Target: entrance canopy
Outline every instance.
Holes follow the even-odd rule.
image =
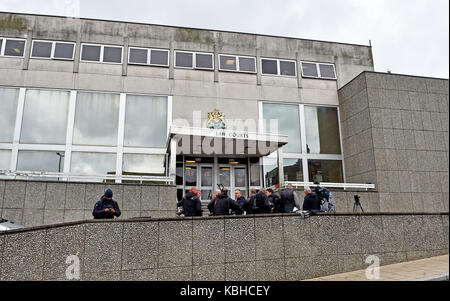
[[[288,136],[282,135],[277,135],[261,133],[253,133],[240,131],[217,129],[199,128],[172,126],[171,128],[168,146],[168,151],[172,156],[174,151],[179,155],[217,156],[224,157],[235,157],[239,156],[250,157],[261,157],[266,156],[276,151],[288,143]]]

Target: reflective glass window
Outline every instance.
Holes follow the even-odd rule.
[[[193,53],[177,52],[176,53],[175,66],[178,67],[193,68]]]
[[[19,93],[19,89],[7,88],[0,88],[0,143],[13,143],[15,125],[17,110]]]
[[[52,90],[46,90],[28,89],[26,92],[20,141],[22,143],[60,144],[66,144],[66,134],[68,115],[70,92],[66,91]]]
[[[264,175],[266,183],[266,187],[270,187],[279,184],[279,170],[277,160],[277,158],[269,158],[267,157],[263,159],[263,165]]]
[[[295,62],[291,61],[280,61],[280,75],[294,76],[296,75],[295,64],[296,66]]]
[[[125,125],[124,145],[128,146],[143,147],[165,147],[167,136],[167,97],[127,95]]]
[[[113,146],[117,145],[118,124],[119,114],[119,94],[79,92],[77,94],[75,118],[73,138],[73,144],[82,145],[96,145]]]
[[[176,185],[183,185],[183,164],[181,163],[177,163],[176,166]]]
[[[327,78],[334,79],[336,78],[335,69],[334,71],[334,66],[332,65],[323,64],[319,64],[320,73],[322,78]]]
[[[204,54],[196,53],[196,68],[212,69],[213,67],[213,55],[211,54]]]
[[[240,71],[247,72],[256,72],[255,58],[239,57],[239,67]]]
[[[231,168],[229,167],[220,167],[218,171],[218,184],[221,184],[225,186],[226,187],[230,187],[231,179]]]
[[[263,106],[264,128],[264,132],[268,134],[288,135],[288,144],[283,147],[283,151],[289,153],[301,153],[300,129],[299,110],[298,105],[278,104],[274,104],[264,103]],[[278,129],[276,128],[276,124],[278,124]]]
[[[250,158],[250,186],[261,186],[260,173],[260,167],[259,158]]]
[[[129,49],[130,53],[129,60],[130,63],[143,64],[147,64],[148,49],[141,49],[131,48]]]
[[[306,139],[307,149],[307,153],[318,154],[341,154],[340,141],[339,128],[337,108],[329,107],[325,107],[305,106]]]
[[[197,167],[190,166],[186,166],[188,167],[185,167],[185,186],[190,186],[192,187],[197,186]]]
[[[213,175],[212,171],[213,171],[212,167],[201,167],[201,186],[212,186],[213,180]]]
[[[120,47],[118,47],[104,46],[103,61],[103,62],[116,63],[121,63],[122,61],[122,48]]]
[[[237,70],[236,57],[234,56],[225,56],[221,55],[220,58],[220,69],[227,70],[235,71]]]
[[[287,181],[297,182],[301,182],[304,180],[303,171],[302,167],[303,169],[302,159],[284,159],[283,162],[284,176],[284,180]]]
[[[268,74],[277,75],[278,73],[278,65],[277,60],[262,59],[262,73],[264,74]]]
[[[151,55],[150,64],[155,65],[159,65],[166,66],[170,65],[168,64],[169,52],[166,50],[151,50]]]
[[[17,167],[17,171],[28,171],[51,172],[63,172],[64,168],[64,152],[52,151],[32,151],[24,150],[18,152]]]
[[[123,175],[133,175],[137,174],[142,175],[165,175],[165,155],[141,154],[124,154],[122,167],[123,171]]]
[[[4,51],[4,55],[11,56],[15,56],[22,57],[24,54],[25,45],[25,41],[16,40],[12,40],[6,39],[5,49]]]
[[[313,63],[302,62],[302,67],[303,75],[309,77],[318,77],[317,64]]]
[[[48,58],[51,58],[51,55],[53,44],[52,42],[35,41],[33,42],[32,57]]]
[[[71,43],[61,43],[55,42],[54,58],[61,59],[65,59],[72,60],[74,56],[74,52],[75,44]]]
[[[234,183],[235,187],[246,187],[246,179],[247,175],[246,170],[245,168],[235,168],[234,171]]]
[[[72,152],[71,163],[71,167],[70,169],[71,173],[74,173],[90,175],[114,175],[116,171],[116,153],[100,153],[78,152]],[[95,181],[102,182],[104,179],[93,179],[90,181]],[[84,178],[83,181],[87,181]]]
[[[0,38],[0,54],[1,56],[1,52],[3,44],[3,39]]]
[[[100,60],[101,46],[99,45],[82,45],[82,53],[81,60],[88,61],[94,61],[99,62]]]
[[[0,170],[8,170],[10,169],[11,151],[9,150],[0,150]]]
[[[308,160],[308,164],[309,180],[312,182],[316,182],[316,181],[320,183],[324,182],[333,183],[343,183],[342,161],[326,160]]]

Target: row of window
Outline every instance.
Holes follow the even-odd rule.
[[[75,43],[68,42],[33,40],[31,54],[31,58],[73,60],[75,51]],[[118,64],[122,64],[122,58],[123,46],[91,44],[83,43],[81,46],[81,53],[80,57],[81,61],[90,62],[96,62]],[[130,64],[169,67],[169,50],[165,49],[155,49],[147,48],[129,47],[128,62]],[[175,54],[174,67],[179,68],[210,70],[214,70],[214,53],[209,53],[182,51],[176,50]],[[256,73],[256,57],[242,56],[223,54],[219,54],[219,71],[226,71],[252,73]],[[261,73],[267,75],[288,76],[297,77],[297,72],[296,61],[290,60],[267,58],[261,58]],[[329,79],[336,79],[336,73],[334,64],[310,62],[301,61],[302,77]],[[23,57],[25,49],[25,40],[21,39],[0,38],[0,55],[7,56]]]

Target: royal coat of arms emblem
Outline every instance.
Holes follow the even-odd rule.
[[[221,112],[219,112],[216,108],[213,112],[209,112],[208,115],[208,119],[206,124],[207,128],[214,129],[226,129],[226,123],[225,125],[224,119],[225,115]]]

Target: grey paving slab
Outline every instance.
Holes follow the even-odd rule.
[[[122,270],[139,270],[156,269],[158,260],[158,245],[159,227],[158,222],[142,222],[140,223],[125,223],[124,225],[122,259]]]
[[[157,270],[157,275],[158,281],[192,281],[192,268],[191,266],[188,266],[184,267],[161,268]]]
[[[193,220],[193,266],[202,265],[206,265],[225,262],[225,227],[223,219],[215,219],[211,220]]]
[[[140,211],[141,209],[141,186],[135,185],[125,185],[127,186],[123,186],[123,211]]]
[[[192,220],[188,220],[186,221],[171,221],[161,222],[159,226],[159,255],[158,268],[174,267],[181,266],[192,266]]]
[[[282,217],[275,217],[271,218],[255,218],[255,225],[256,247],[256,260],[284,259],[284,254],[283,227],[283,222]]]
[[[26,186],[25,203],[25,207],[23,208],[30,209],[43,209],[45,206],[46,187],[46,183],[40,183],[28,182]]]
[[[141,199],[141,209],[145,211],[158,210],[159,208],[159,187],[157,186],[142,186]]]
[[[94,224],[85,224],[86,237],[84,258],[83,265],[83,272],[95,273],[120,270],[120,260],[122,252],[122,238],[124,225],[121,223],[98,223]]]
[[[121,274],[121,281],[157,281],[157,269],[148,269],[146,270],[134,270],[122,271]]]
[[[14,280],[42,280],[44,260],[45,231],[37,231],[33,232],[27,232],[8,235],[5,238],[5,242],[2,265],[2,271],[1,275],[3,280],[9,281]]]
[[[25,199],[26,186],[26,182],[22,181],[6,181],[5,185],[3,205],[3,209],[20,209],[24,207]]]
[[[286,277],[285,268],[285,259],[278,259],[274,260],[270,260],[256,261],[256,281],[285,281]]]
[[[341,255],[362,254],[362,244],[361,240],[363,240],[360,231],[361,231],[360,222],[360,217],[356,216],[344,216],[336,219],[336,233],[339,233],[339,238],[337,241],[337,254]]]
[[[86,194],[86,184],[70,183],[68,183],[66,187],[65,209],[84,209],[84,202]],[[95,202],[94,202],[91,207],[93,210],[94,206]]]
[[[254,261],[248,262],[231,262],[225,263],[225,281],[256,281],[256,265]]]
[[[215,264],[213,265],[208,265],[194,266],[193,269],[193,281],[225,281],[225,264]]]
[[[229,219],[225,220],[225,262],[248,261],[255,261],[255,223],[254,218],[246,218],[244,219]]]
[[[73,226],[57,228],[52,228],[47,230],[47,234],[45,242],[45,251],[44,270],[43,279],[66,279],[66,271],[70,264],[74,263],[70,257],[71,256],[77,256],[81,263],[84,259],[85,225],[76,225],[78,226]],[[80,266],[80,275],[82,278],[81,264]],[[69,256],[69,265],[67,262]]]
[[[23,226],[28,227],[32,227],[39,226],[43,225],[44,219],[44,210],[42,209],[24,209],[22,223]]]
[[[47,183],[47,188],[45,196],[45,209],[49,210],[64,209],[65,205],[66,189],[66,183]]]

